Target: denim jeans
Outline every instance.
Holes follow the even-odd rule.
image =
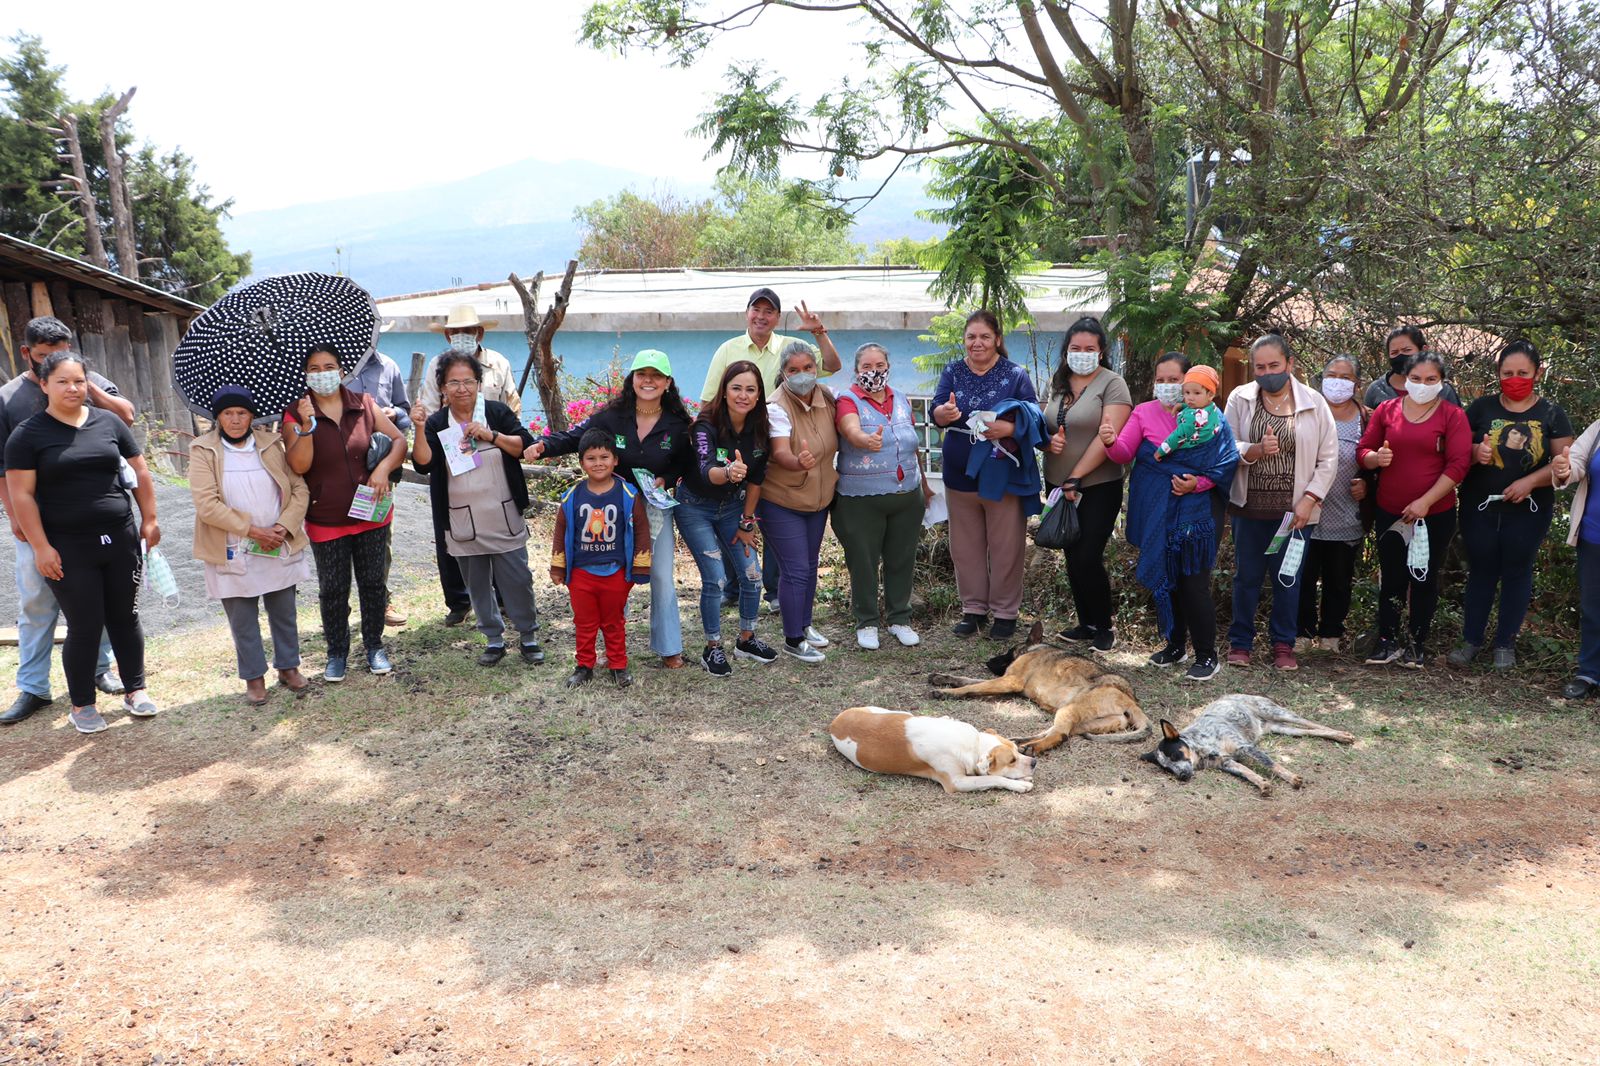
[[[702,499],[680,484],[675,518],[678,528],[695,559],[701,575],[700,611],[706,640],[720,640],[722,591],[727,578],[723,560],[730,555],[739,565],[735,569],[739,587],[740,631],[754,631],[761,597],[761,563],[753,549],[733,543],[744,504],[742,494],[718,501]]]
[[[802,640],[813,619],[819,553],[829,514],[827,509],[810,512],[797,511],[763,499],[758,505],[764,538],[770,553],[780,559],[779,602],[785,639]]]
[[[50,673],[55,627],[60,615],[58,604],[48,585],[36,567],[34,550],[27,542],[16,540],[15,570],[18,593],[18,668],[15,685],[22,691],[47,699],[51,696]],[[110,670],[112,657],[109,639],[103,632],[95,676]]]
[[[1463,642],[1479,646],[1484,644],[1487,625],[1498,585],[1499,613],[1493,644],[1495,648],[1512,648],[1527,613],[1533,590],[1533,571],[1536,557],[1550,526],[1553,508],[1549,506],[1534,512],[1527,501],[1520,504],[1493,504],[1481,511],[1469,503],[1460,509],[1459,527],[1469,566],[1463,599]]]
[[[650,647],[653,652],[663,657],[682,654],[683,648],[682,635],[675,581],[674,509],[660,510],[649,507],[648,516],[653,527],[650,593]]]
[[[1580,597],[1580,642],[1576,676],[1600,685],[1600,545],[1587,542],[1580,539],[1576,547]]]
[[[1255,617],[1264,581],[1273,581],[1273,600],[1268,632],[1273,643],[1293,646],[1296,640],[1301,574],[1289,588],[1278,580],[1278,574],[1289,539],[1270,557],[1266,550],[1282,519],[1255,519],[1235,515],[1232,526],[1235,553],[1232,616],[1228,632],[1229,647],[1248,650],[1253,646],[1255,635]],[[1298,534],[1308,537],[1314,526],[1305,526]]]

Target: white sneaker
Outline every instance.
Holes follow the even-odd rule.
[[[907,625],[893,625],[888,627],[889,633],[896,637],[903,646],[912,647],[920,644],[920,636]]]
[[[805,641],[818,649],[829,645],[830,641],[813,627],[809,626],[805,630],[804,637]]]
[[[792,646],[785,642],[782,647],[783,653],[804,662],[813,664],[825,661],[826,657],[822,652],[813,647],[803,639],[798,645]]]
[[[878,650],[880,646],[877,627],[864,627],[856,630],[856,638],[859,647],[866,650]]]

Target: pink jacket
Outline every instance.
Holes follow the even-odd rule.
[[[1177,415],[1153,399],[1135,406],[1114,443],[1107,447],[1107,453],[1112,462],[1123,464],[1133,461],[1141,442],[1146,441],[1159,447],[1177,427]],[[1200,475],[1196,480],[1196,491],[1205,492],[1214,488],[1214,482]]]

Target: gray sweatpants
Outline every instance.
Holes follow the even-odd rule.
[[[487,555],[456,556],[477,622],[477,628],[491,646],[503,646],[505,626],[496,596],[496,589],[504,602],[506,612],[524,644],[534,642],[539,628],[526,544],[511,551]]]
[[[259,624],[258,601],[265,605],[273,646],[273,665],[278,671],[299,667],[300,659],[297,627],[296,586],[290,587],[256,597],[237,597],[221,599],[235,645],[239,677],[246,681],[264,677],[267,665]]]

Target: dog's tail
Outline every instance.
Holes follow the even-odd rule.
[[[1078,734],[1081,738],[1102,743],[1133,743],[1145,740],[1152,735],[1152,727],[1147,720],[1142,729],[1110,734]]]

